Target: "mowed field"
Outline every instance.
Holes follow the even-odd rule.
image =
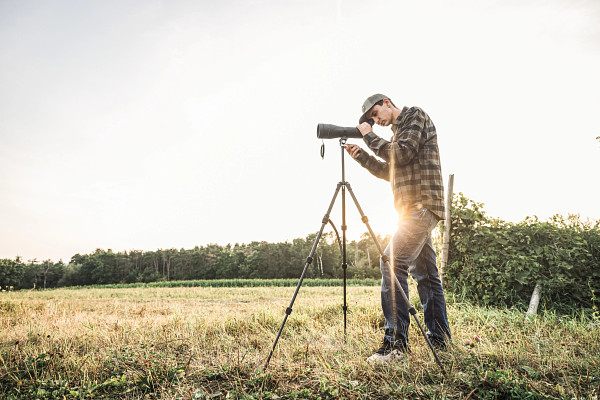
[[[379,347],[382,337],[383,316],[379,307],[379,287],[348,287],[348,330],[344,337],[341,287],[302,287],[268,369],[262,370],[294,291],[293,287],[236,288],[150,288],[25,291],[0,293],[0,398],[64,399],[117,398],[212,399],[249,399],[334,398],[361,399],[408,398],[505,399],[598,398],[600,391],[600,324],[591,317],[576,313],[567,317],[544,312],[530,322],[520,310],[483,309],[448,296],[449,315],[455,344],[439,354],[448,376],[443,375],[414,324],[410,331],[411,354],[403,361],[383,366],[371,366],[365,359]],[[415,288],[411,285],[411,299],[421,312]]]

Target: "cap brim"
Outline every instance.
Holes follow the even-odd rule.
[[[372,107],[364,113],[360,118],[359,120],[359,124],[361,124],[365,122],[369,119],[368,116],[369,113]]]

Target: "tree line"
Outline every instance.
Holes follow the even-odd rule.
[[[140,251],[136,250],[116,252],[100,249],[90,254],[74,254],[68,263],[47,260],[43,261],[33,260],[24,261],[18,257],[14,259],[0,259],[0,286],[5,290],[49,288],[83,285],[188,280],[237,279],[272,279],[299,278],[317,235],[313,233],[304,238],[297,238],[290,242],[270,243],[263,241],[246,244],[197,246],[192,249],[161,249],[154,251]],[[347,277],[356,279],[380,278],[379,253],[372,239],[365,232],[360,240],[347,243]],[[333,233],[325,233],[321,239],[307,271],[306,278],[339,278],[343,276],[340,244]],[[391,238],[377,236],[384,248]]]

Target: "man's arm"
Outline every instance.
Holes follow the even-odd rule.
[[[402,131],[401,137],[396,141],[390,142],[376,135],[368,123],[364,123],[358,126],[363,136],[364,141],[375,154],[389,163],[393,159],[397,165],[405,165],[411,162],[418,152],[420,147],[421,135],[424,130],[425,122],[425,114],[421,109],[416,107],[409,110],[408,119]]]
[[[351,156],[354,159],[363,167],[367,169],[370,173],[379,178],[388,181],[390,180],[389,176],[389,172],[390,168],[389,163],[380,161],[366,153],[363,149],[356,145],[352,144],[346,144],[346,150]]]

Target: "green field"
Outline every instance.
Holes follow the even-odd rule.
[[[170,287],[62,289],[0,293],[0,397],[4,399],[23,398],[37,399],[148,398],[181,399],[266,399],[321,398],[374,399],[395,398],[510,399],[598,398],[600,391],[600,323],[587,317],[542,314],[532,321],[527,320],[522,311],[480,308],[449,297],[449,316],[455,344],[439,355],[449,375],[443,376],[415,327],[410,330],[411,354],[405,361],[385,366],[372,366],[364,360],[381,345],[383,317],[379,305],[379,288],[375,286],[353,286],[348,288],[348,336],[343,335],[342,291],[340,287],[302,287],[268,370],[264,373],[262,369],[295,287],[268,287]],[[411,286],[411,299],[417,299],[415,288]],[[466,339],[475,342],[473,347],[465,344]]]

